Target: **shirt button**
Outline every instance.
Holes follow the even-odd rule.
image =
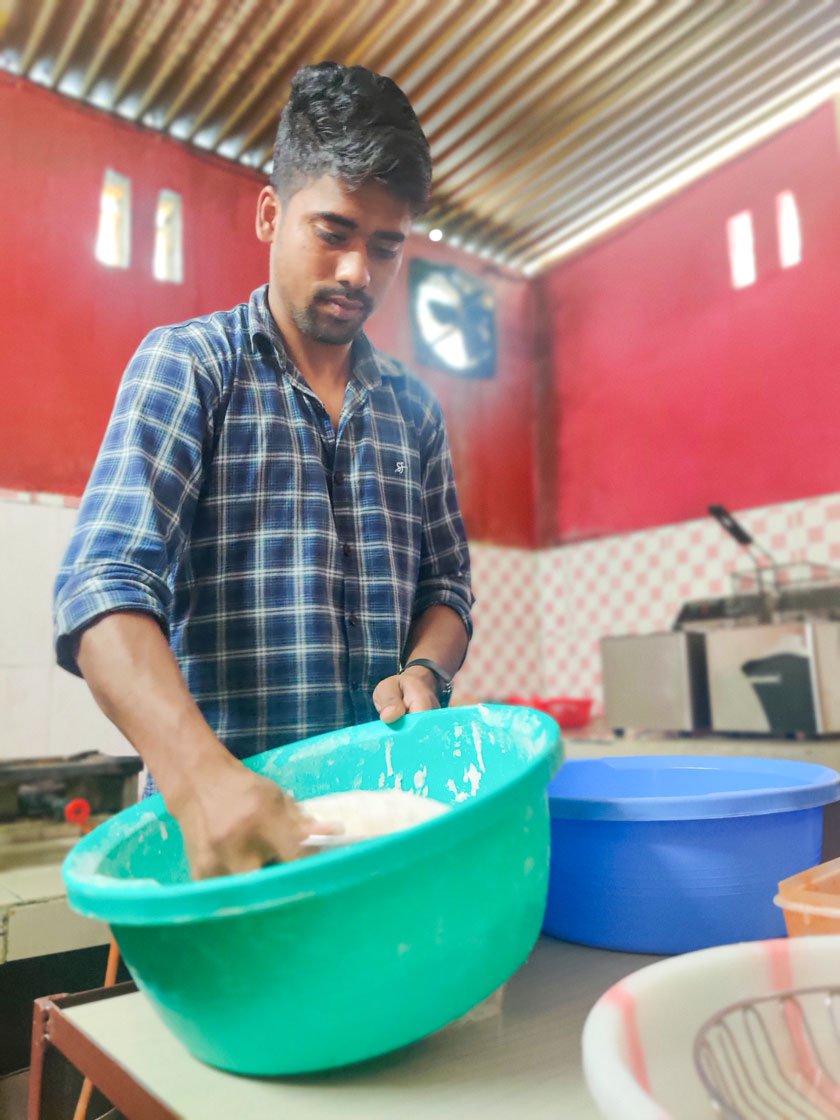
[[[338,485],[342,485],[345,479],[345,473],[339,470],[335,472],[334,477],[334,482]]]
[[[344,555],[348,557],[352,554],[352,547],[349,543],[345,543],[342,550]]]
[[[348,622],[350,626],[356,626],[358,622],[358,618],[356,614],[351,613],[348,617]]]

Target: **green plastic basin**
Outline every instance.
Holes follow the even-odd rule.
[[[110,923],[129,971],[174,1034],[201,1060],[226,1070],[253,1075],[295,1074],[327,1069],[366,1059],[417,1040],[463,1014],[502,984],[526,959],[540,931],[546,901],[549,860],[549,821],[546,786],[561,757],[558,725],[545,714],[519,707],[483,705],[411,715],[390,727],[379,721],[313,738],[250,758],[245,764],[303,798],[347,790],[404,789],[451,804],[451,811],[409,830],[258,871],[197,882],[190,881],[180,830],[158,795],[120,813],[79,841],[64,863],[69,902],[80,913]]]

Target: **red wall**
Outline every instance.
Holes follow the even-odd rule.
[[[82,491],[109,417],[121,371],[142,337],[150,328],[218,307],[231,306],[260,281],[265,255],[253,232],[258,177],[189,153],[188,149],[7,76],[0,81],[0,211],[3,215],[3,300],[0,309],[0,358],[6,406],[0,412],[0,486],[74,494]],[[93,257],[103,176],[107,167],[131,177],[132,213],[131,268],[106,268]],[[151,267],[157,193],[165,187],[183,194],[185,284],[155,282]]]
[[[414,237],[408,245],[404,267],[391,292],[371,322],[370,335],[375,343],[416,370],[437,395],[445,411],[461,503],[471,538],[509,546],[537,547],[535,469],[535,440],[537,421],[537,383],[540,373],[536,353],[535,302],[533,285],[524,279],[505,276],[475,258],[424,237]],[[499,347],[497,373],[492,380],[463,380],[415,363],[406,309],[408,298],[408,259],[418,256],[457,265],[478,274],[495,291],[498,319]]]
[[[828,105],[706,178],[614,236],[556,268],[543,279],[543,296],[551,317],[552,361],[559,425],[553,437],[557,463],[556,539],[568,540],[642,528],[703,516],[710,501],[745,508],[840,490],[840,165],[833,105]],[[754,286],[737,291],[731,288],[726,237],[726,219],[743,208],[753,210],[759,278]],[[775,195],[786,188],[796,193],[803,233],[804,259],[800,266],[784,271],[778,265],[775,226]]]
[[[0,308],[0,359],[5,403],[0,413],[0,487],[77,494],[83,489],[105,427],[122,370],[143,335],[154,326],[236,304],[267,278],[267,254],[254,235],[255,204],[261,177],[11,77],[0,75],[0,212],[3,216],[3,299]],[[531,546],[535,543],[534,446],[535,408],[530,284],[495,276],[489,278],[499,294],[501,323],[500,372],[495,381],[464,384],[427,370],[418,370],[439,394],[447,415],[462,502],[471,537],[511,545]],[[104,168],[130,176],[132,185],[132,266],[126,270],[103,267],[93,257]],[[154,213],[159,189],[178,190],[184,201],[184,284],[162,284],[151,277]],[[412,364],[407,311],[407,273],[404,269],[386,305],[370,324],[376,343]],[[416,237],[408,253],[453,259],[478,272],[482,263]]]

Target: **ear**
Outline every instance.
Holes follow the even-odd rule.
[[[259,240],[266,243],[271,243],[277,227],[282,219],[282,204],[274,189],[271,185],[267,185],[261,190],[258,200],[256,216],[256,234]]]

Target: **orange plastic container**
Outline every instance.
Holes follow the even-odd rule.
[[[783,910],[789,936],[796,936],[840,933],[840,857],[794,875],[779,883],[779,892],[773,901]]]

